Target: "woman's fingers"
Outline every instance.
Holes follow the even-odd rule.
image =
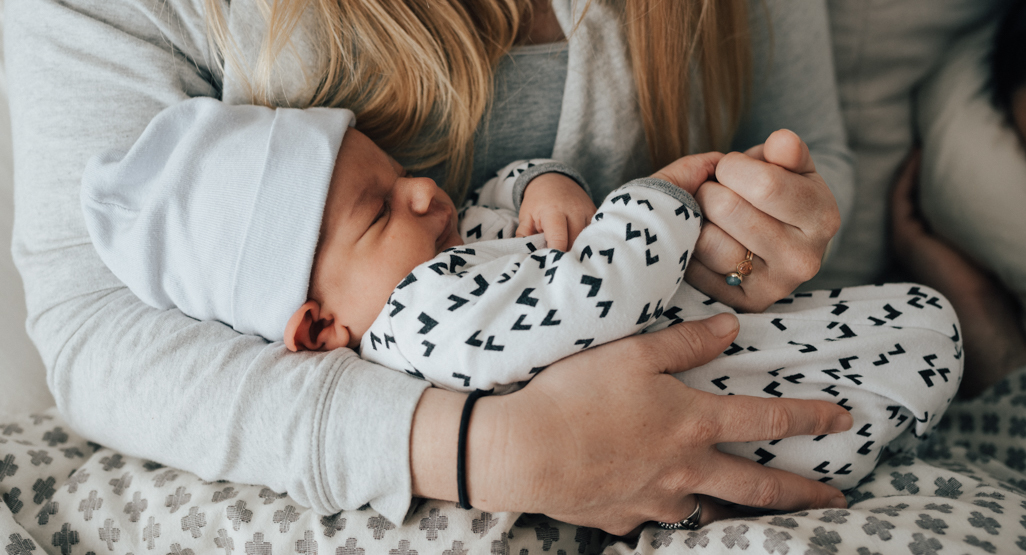
[[[846,431],[850,429],[853,423],[852,417],[848,411],[831,402],[796,399],[768,399],[742,395],[720,396],[709,394],[704,400],[706,412],[715,415],[718,432],[715,443],[773,440],[800,435],[815,436]]]
[[[494,416],[495,426],[483,425],[479,434],[472,426],[470,445],[494,455],[471,462],[472,468],[485,468],[493,479],[480,479],[493,506],[522,507],[580,525],[596,527],[613,534],[625,534],[646,521],[676,522],[692,514],[695,492],[753,505],[780,508],[826,507],[838,492],[830,487],[751,463],[744,464],[717,451],[716,444],[738,439],[769,439],[797,434],[812,434],[829,430],[839,408],[826,403],[791,401],[780,404],[753,398],[722,397],[690,388],[669,374],[688,370],[714,359],[736,338],[738,318],[729,313],[698,321],[684,322],[653,333],[628,337],[564,358],[537,375],[525,388],[510,395],[489,398],[475,418]],[[710,505],[708,520],[724,514]]]
[[[798,174],[804,174],[816,171],[814,162],[808,147],[796,133],[786,129],[781,129],[771,134],[764,143],[751,148],[745,153],[753,158],[771,163]]]
[[[843,508],[847,506],[844,495],[834,487],[781,470],[764,466],[748,459],[713,451],[703,466],[706,476],[701,491],[708,495],[741,505],[789,511],[814,508]]]
[[[807,147],[794,133],[783,130],[772,134],[765,144],[743,153],[730,153],[719,158],[715,172],[717,182],[705,183],[699,188],[696,195],[706,222],[698,242],[693,262],[686,275],[689,283],[717,299],[741,310],[760,312],[818,273],[828,242],[840,227],[840,216],[832,193],[818,174]],[[725,283],[724,276],[734,271],[749,249],[754,253],[753,272],[742,280],[740,291]]]
[[[760,278],[756,277],[756,272],[754,268],[751,275],[745,278],[740,286],[731,286],[725,282],[725,274],[710,269],[699,260],[694,259],[689,263],[685,273],[685,278],[687,282],[700,291],[720,302],[743,311],[755,303],[755,300],[747,298],[746,289],[759,289]],[[767,292],[764,287],[762,292]]]
[[[807,145],[795,134],[788,130],[780,130],[770,135],[765,144],[751,148],[745,153],[730,153],[717,164],[716,177],[718,181],[735,192],[758,209],[780,221],[794,226],[814,240],[824,237],[826,241],[835,234],[840,224],[840,217],[832,194],[822,178],[815,170],[815,165]]]
[[[703,320],[681,323],[654,333],[636,336],[638,355],[643,356],[651,362],[650,369],[656,373],[674,373],[700,366],[716,358],[730,343],[736,336],[739,329],[739,322],[734,314],[724,313]]]
[[[743,277],[741,284],[736,286],[729,285],[725,280],[726,275],[736,271],[738,264],[746,258],[748,250],[730,235],[711,222],[705,222],[696,245],[694,255],[687,266],[685,277],[689,284],[708,295],[730,306],[745,310],[764,302],[773,302],[790,293],[791,289],[781,286],[781,281],[791,282],[801,277],[784,280],[776,280],[772,273],[777,269],[769,267],[761,256],[753,251],[751,274]],[[754,251],[760,247],[749,247]]]
[[[723,275],[735,271],[737,263],[744,259],[748,249],[714,223],[707,221],[703,226],[699,237],[696,243],[690,264],[696,261],[700,262],[717,274]]]
[[[670,182],[695,196],[701,185],[713,177],[717,170],[717,165],[724,155],[717,152],[707,152],[707,153],[685,156],[675,161],[656,172],[651,176]]]
[[[686,279],[692,286],[726,304],[744,311],[760,311],[791,292],[799,285],[814,276],[820,267],[820,254],[799,231],[770,217],[756,209],[725,187],[712,183],[701,186],[698,199],[714,217],[723,205],[733,203],[731,217],[707,218],[696,245],[694,255],[686,270]],[[753,251],[752,270],[737,287],[726,283],[725,276],[737,270],[738,263],[745,259],[748,250]],[[715,222],[722,222],[728,229],[723,228]]]
[[[695,248],[694,258],[713,271],[723,275],[736,271],[736,265],[745,258],[748,250],[752,251],[754,268],[752,274],[761,273],[760,280],[766,281],[765,263],[770,260],[779,262],[771,268],[774,272],[772,282],[779,282],[783,287],[774,288],[772,293],[788,294],[796,286],[814,276],[820,265],[820,258],[808,240],[798,229],[777,220],[757,209],[731,190],[719,184],[708,183],[699,190],[698,198],[708,214]],[[715,292],[698,287],[708,294]]]
[[[832,237],[839,225],[839,215],[836,205],[831,192],[819,175],[814,172],[806,174],[796,173],[772,163],[756,159],[741,153],[734,152],[725,155],[717,166],[716,175],[717,181],[737,194],[759,210],[779,221],[793,226],[810,235]]]

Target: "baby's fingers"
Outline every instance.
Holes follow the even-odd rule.
[[[532,218],[522,218],[515,233],[516,237],[527,237],[539,233],[541,230],[536,227]]]
[[[579,235],[588,224],[591,216],[579,218],[572,218],[568,219],[569,238],[567,246],[567,251],[571,248]]]
[[[566,216],[562,214],[542,215],[541,222],[541,230],[545,235],[547,247],[556,249],[564,252],[568,250],[570,239],[568,222]]]

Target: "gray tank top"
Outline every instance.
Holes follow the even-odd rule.
[[[562,106],[568,59],[568,47],[566,42],[559,43],[516,46],[499,63],[495,72],[493,104],[490,111],[481,122],[475,140],[475,151],[471,186],[478,187],[509,162],[522,159],[551,157]],[[444,175],[444,166],[437,166],[422,172],[440,183]]]

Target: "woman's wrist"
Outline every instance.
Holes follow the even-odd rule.
[[[423,393],[414,413],[410,437],[410,466],[413,496],[425,498],[456,501],[457,497],[456,472],[458,431],[460,415],[466,395],[436,388],[428,388]]]
[[[510,441],[518,436],[507,427],[508,419],[507,405],[505,396],[491,396],[481,398],[475,405],[471,416],[467,439],[466,464],[466,484],[471,505],[478,509],[494,512],[516,510],[521,509],[513,498],[514,494],[523,490],[524,484],[516,484],[516,474],[508,472],[509,455],[520,454],[516,449],[511,449]]]
[[[490,396],[479,399],[473,407],[467,433],[466,462],[466,483],[472,507],[484,510],[504,511],[517,509],[513,495],[523,496],[526,484],[517,483],[519,474],[504,471],[511,464],[524,465],[531,457],[525,458],[521,448],[513,449],[510,441],[518,436],[506,431],[507,414],[505,396]],[[412,491],[415,496],[424,498],[457,501],[457,449],[461,413],[468,395],[430,387],[423,394],[414,414],[410,448]],[[509,460],[515,454],[517,461]]]

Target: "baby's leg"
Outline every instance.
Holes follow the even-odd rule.
[[[873,469],[884,448],[905,449],[927,434],[938,421],[957,391],[962,369],[962,351],[956,316],[945,298],[925,287],[905,283],[798,294],[784,299],[762,314],[738,314],[742,327],[736,340],[724,354],[705,366],[675,375],[689,386],[712,393],[827,400],[842,405],[852,412],[855,423],[851,431],[827,436],[788,438],[776,441],[722,444],[719,449],[846,489],[853,487]],[[707,297],[687,287],[670,304],[693,319],[724,311],[720,303],[709,303]]]

